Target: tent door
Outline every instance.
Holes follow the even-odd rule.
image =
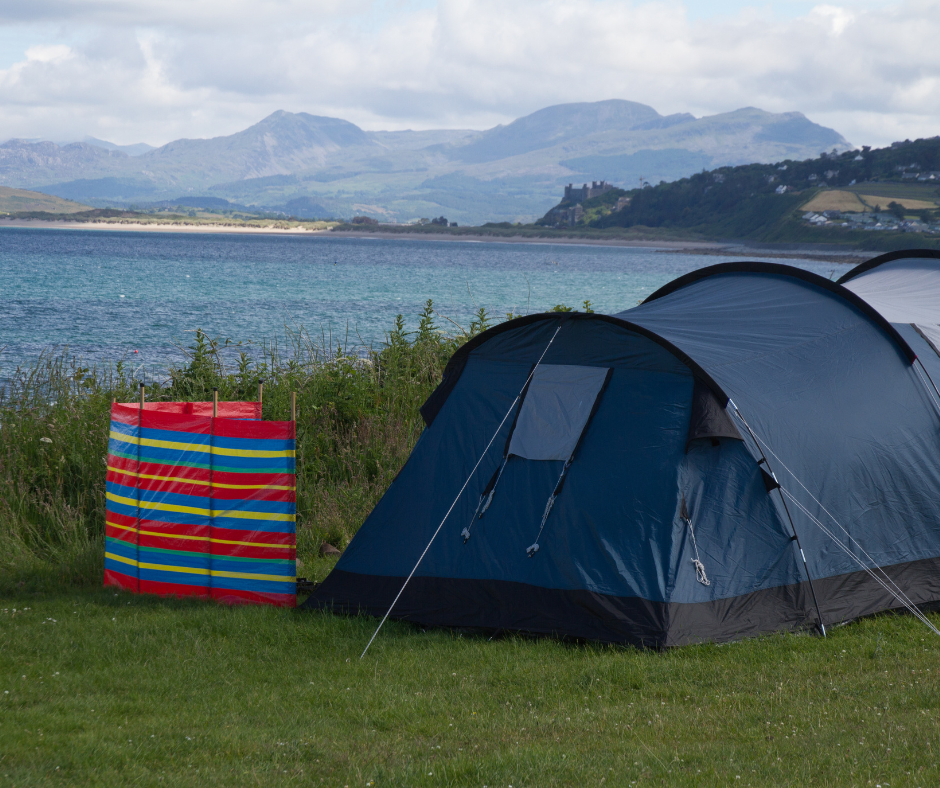
[[[568,470],[612,373],[611,368],[542,364],[536,367],[524,393],[518,412],[507,441],[503,459],[484,489],[470,523],[461,533],[465,543],[470,537],[470,530],[474,522],[482,517],[492,503],[499,481],[510,459],[514,457],[527,460],[542,461],[564,460],[565,464],[543,515],[542,528],[561,488]]]

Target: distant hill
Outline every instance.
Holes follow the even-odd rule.
[[[0,215],[27,212],[35,212],[39,211],[62,214],[73,213],[89,210],[89,206],[45,194],[27,190],[15,189],[0,186]]]
[[[772,242],[842,242],[876,248],[926,244],[940,246],[940,137],[901,142],[885,148],[827,154],[806,160],[786,160],[770,164],[751,164],[704,171],[678,181],[624,191],[615,190],[584,203],[581,226],[600,229],[641,227],[691,231],[707,237]],[[831,215],[810,221],[804,215],[829,209]],[[557,221],[551,211],[539,223],[551,225]],[[619,210],[614,209],[619,199],[628,203]]]
[[[137,143],[126,145],[120,145],[88,136],[87,136],[80,141],[109,150],[115,150],[123,152],[130,156],[137,156],[155,149],[155,146],[144,143]]]
[[[555,203],[564,183],[605,179],[627,189],[644,181],[671,181],[719,166],[815,157],[823,150],[847,150],[845,138],[797,113],[774,114],[751,108],[698,119],[685,112],[663,117],[653,107],[620,99],[549,107],[488,131],[452,130],[369,132],[341,119],[280,111],[236,134],[208,139],[180,139],[136,156],[102,141],[62,144],[11,140],[0,145],[0,184],[35,189],[100,206],[122,206],[202,196],[274,212],[294,205],[336,216],[366,215],[393,222],[442,215],[465,225],[495,220],[532,221]]]

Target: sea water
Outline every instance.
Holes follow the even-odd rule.
[[[285,337],[285,331],[304,329],[318,341],[350,349],[381,345],[399,313],[412,331],[426,300],[433,299],[439,327],[456,332],[466,328],[481,307],[494,319],[546,310],[559,303],[580,309],[586,299],[597,312],[614,313],[632,307],[663,284],[691,270],[725,261],[721,256],[678,253],[652,249],[559,244],[348,238],[331,234],[296,236],[2,228],[0,232],[0,377],[36,360],[44,350],[65,348],[89,362],[129,359],[136,368],[158,370],[184,359],[180,347],[190,345],[198,328],[211,336],[256,343]],[[776,259],[835,279],[848,269],[843,264],[796,259]]]

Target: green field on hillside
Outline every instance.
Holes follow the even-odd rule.
[[[70,214],[89,210],[89,206],[38,192],[21,189],[16,189],[0,186],[0,215],[37,211],[43,211],[58,214]]]

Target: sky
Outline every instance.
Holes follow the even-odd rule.
[[[366,129],[491,128],[549,105],[619,98],[648,104],[661,113],[690,112],[698,117],[751,106],[774,112],[796,111],[843,134],[854,145],[883,146],[895,140],[940,135],[940,0],[850,0],[821,4],[799,0],[637,0],[140,0],[0,0],[0,140],[16,137],[69,141],[92,136],[122,144],[227,135],[245,128],[278,109],[344,118]]]

